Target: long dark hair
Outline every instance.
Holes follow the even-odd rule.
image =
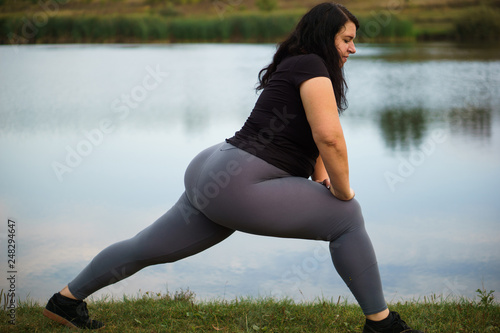
[[[257,90],[265,89],[272,75],[276,70],[277,66],[286,58],[293,55],[308,54],[312,53],[318,55],[325,61],[330,77],[332,81],[338,109],[340,114],[347,106],[346,95],[347,87],[341,65],[341,57],[338,52],[335,45],[335,37],[348,21],[354,22],[357,30],[359,27],[359,20],[342,5],[330,2],[326,2],[316,6],[303,16],[297,25],[295,29],[285,41],[280,44],[274,56],[271,64],[264,68],[259,73],[259,83]]]

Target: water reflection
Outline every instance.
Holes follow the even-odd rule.
[[[471,136],[475,138],[484,139],[489,139],[492,135],[492,109],[476,108],[471,107],[466,109],[454,109],[449,112],[448,117],[452,131],[459,132],[463,135]]]
[[[461,136],[469,136],[476,139],[489,139],[492,134],[492,109],[468,107],[461,109],[453,109],[436,114],[427,111],[421,108],[409,109],[396,109],[390,108],[379,112],[379,124],[383,138],[387,147],[393,151],[402,150],[408,150],[412,148],[419,147],[426,136],[429,128],[434,123],[440,124],[444,121],[448,124],[452,132],[456,134],[460,133]]]
[[[401,149],[402,150],[408,149],[412,146],[416,147],[420,146],[427,129],[427,118],[423,109],[418,108],[416,109],[405,110],[399,109],[391,109],[380,111],[380,126],[384,140],[389,148],[393,150]]]
[[[0,240],[5,241],[4,222],[7,216],[17,218],[20,225],[20,276],[19,295],[43,300],[77,274],[92,257],[109,244],[132,236],[165,212],[182,194],[184,169],[197,152],[228,137],[241,127],[256,100],[254,88],[259,70],[267,64],[275,49],[274,45],[175,45],[126,48],[100,45],[83,47],[22,46],[18,55],[7,47],[0,47]],[[483,280],[487,289],[500,290],[499,208],[497,191],[500,186],[500,117],[500,59],[491,57],[478,61],[467,60],[464,54],[474,55],[476,51],[463,49],[458,58],[453,59],[453,49],[430,45],[405,47],[359,45],[358,53],[346,67],[350,106],[342,120],[348,142],[353,186],[362,205],[367,226],[376,249],[388,298],[415,297],[436,293],[472,296]],[[322,243],[268,238],[237,233],[224,242],[206,252],[177,263],[149,268],[122,283],[103,290],[100,294],[136,294],[138,290],[170,291],[189,287],[200,297],[231,298],[236,296],[281,294],[299,300],[350,294],[322,250],[328,248]],[[168,74],[163,82],[123,118],[113,110],[112,102],[143,82],[146,67],[157,65]],[[68,146],[74,150],[103,119],[111,119],[115,129],[96,143],[82,161],[59,181],[50,166],[55,160],[65,164]],[[419,151],[438,128],[443,138],[423,155]],[[399,179],[391,191],[384,175],[389,172]],[[422,55],[417,63],[409,55],[413,52],[433,54],[431,62]],[[481,138],[487,143],[478,147],[472,138]],[[78,232],[78,242],[67,235],[74,235]]]
[[[397,62],[405,61],[420,62],[451,60],[456,61],[477,61],[475,60],[485,61],[498,60],[498,46],[493,43],[470,44],[456,43],[446,43],[421,43],[417,44],[413,43],[403,44],[374,44],[369,48],[364,49],[362,54],[356,54],[356,57],[377,60],[382,59],[386,61]]]

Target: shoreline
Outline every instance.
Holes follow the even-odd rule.
[[[134,332],[139,331],[176,332],[201,331],[243,332],[346,332],[361,331],[364,324],[364,317],[358,305],[349,303],[341,298],[328,300],[319,298],[313,302],[300,303],[287,299],[240,297],[233,300],[219,299],[201,302],[195,301],[195,294],[189,290],[166,294],[147,292],[134,298],[124,296],[121,300],[108,299],[92,300],[88,303],[91,317],[102,321],[107,325],[99,332]],[[427,332],[498,332],[500,328],[500,306],[487,291],[478,289],[476,299],[472,300],[461,297],[452,299],[432,294],[420,301],[389,302],[390,310],[399,312],[414,329],[423,329]],[[0,321],[0,331],[19,332],[31,331],[44,332],[52,332],[63,327],[41,315],[45,304],[41,305],[28,300],[18,302],[18,307],[13,313],[14,326],[6,320]],[[2,309],[2,314],[13,316],[6,309]]]
[[[110,14],[100,14],[95,11],[75,10],[63,10],[61,5],[57,7],[33,7],[25,12],[4,10],[0,15],[0,45],[17,44],[113,43],[276,43],[282,41],[293,29],[306,10],[281,10],[269,12],[255,11],[228,12],[221,16],[211,14],[175,15],[171,16],[151,8],[124,14],[117,11]],[[467,13],[455,12],[444,18],[432,20],[414,16],[404,8],[397,10],[382,9],[363,12],[358,17],[361,25],[358,31],[357,42],[369,43],[434,42],[434,41],[459,42],[473,41],[477,42],[500,41],[500,8],[483,5],[471,7]]]

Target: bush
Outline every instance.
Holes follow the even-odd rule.
[[[169,3],[164,6],[164,7],[157,10],[158,14],[165,17],[171,17],[178,16],[182,13],[179,11],[178,11],[174,5],[175,4]],[[151,11],[154,12],[153,8]]]
[[[363,41],[369,40],[408,39],[414,38],[415,35],[412,22],[407,20],[402,20],[395,16],[389,16],[387,20],[383,21],[378,20],[372,17],[363,17],[359,18],[360,23],[360,27],[357,34],[358,38]]]
[[[128,42],[168,41],[179,42],[225,42],[229,41],[246,42],[278,42],[288,35],[292,30],[301,16],[297,14],[263,15],[254,14],[250,15],[231,15],[222,20],[218,18],[168,18],[158,15],[100,16],[56,16],[49,19],[45,25],[38,28],[36,32],[27,36],[23,36],[23,26],[24,22],[21,17],[14,16],[0,19],[0,43],[8,44],[13,43],[49,43]],[[8,40],[14,34],[20,37],[16,39]]]
[[[470,10],[465,14],[455,21],[455,33],[458,40],[465,41],[489,41],[500,40],[500,10],[493,8],[483,7],[478,9]]]
[[[256,0],[255,3],[259,10],[264,11],[271,11],[275,9],[276,9],[278,3],[277,0]]]

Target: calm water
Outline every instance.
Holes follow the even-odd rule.
[[[243,124],[257,97],[254,90],[258,71],[272,59],[273,45],[190,45],[144,46],[87,45],[0,47],[0,250],[1,288],[7,288],[7,219],[16,221],[16,292],[21,298],[44,300],[67,283],[106,245],[130,237],[154,221],[176,201],[183,189],[183,171],[195,153],[232,135]],[[352,185],[363,208],[366,224],[377,252],[387,300],[419,298],[435,293],[450,297],[474,297],[476,288],[500,290],[500,64],[500,49],[482,49],[440,44],[413,46],[358,45],[358,52],[346,66],[350,106],[342,118],[349,149]],[[148,291],[161,292],[190,288],[200,298],[234,299],[237,295],[291,297],[299,301],[319,298],[352,297],[331,264],[326,243],[272,238],[236,233],[224,242],[200,254],[173,264],[149,267],[130,278],[95,294],[119,297]]]

